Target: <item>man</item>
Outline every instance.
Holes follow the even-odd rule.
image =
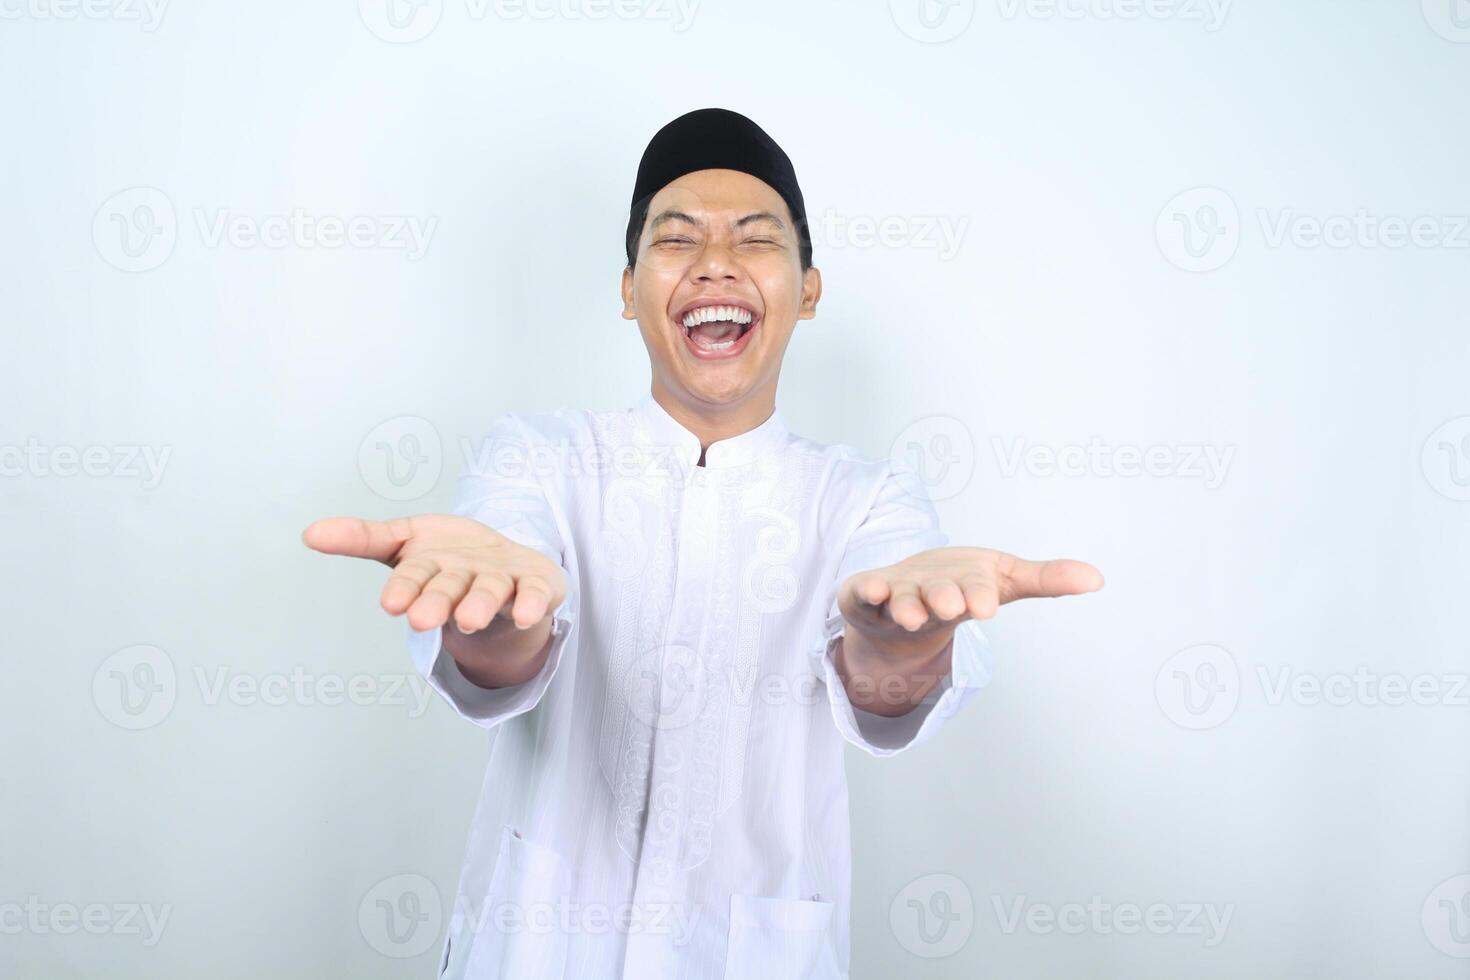
[[[622,316],[637,322],[651,360],[651,390],[628,412],[501,416],[479,458],[461,479],[454,513],[371,522],[342,518],[313,523],[304,538],[317,551],[379,560],[393,568],[380,600],[388,613],[408,615],[412,660],[460,715],[497,733],[444,951],[443,975],[458,978],[835,978],[848,976],[850,855],[843,744],[886,756],[929,738],[990,676],[986,643],[976,624],[1015,598],[1083,593],[1102,587],[1097,569],[1076,561],[1031,562],[988,549],[946,546],[932,505],[896,467],[792,435],[774,406],[782,359],[797,322],[814,317],[823,286],[812,261],[803,199],[788,157],[753,121],[713,108],[679,117],[654,136],[640,164],[629,221]]]

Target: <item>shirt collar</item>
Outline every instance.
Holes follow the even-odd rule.
[[[772,415],[756,427],[734,436],[711,443],[705,451],[706,469],[716,469],[740,465],[752,461],[784,444],[789,431],[779,411],[773,409]],[[700,439],[670,415],[648,391],[639,399],[632,411],[635,419],[656,444],[669,446],[677,450],[679,458],[691,468],[697,466],[700,450]]]

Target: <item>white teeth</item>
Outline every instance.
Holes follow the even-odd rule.
[[[739,325],[749,325],[753,320],[753,315],[744,308],[729,306],[699,308],[691,311],[683,317],[683,326],[687,329],[703,323],[722,321],[734,322]]]

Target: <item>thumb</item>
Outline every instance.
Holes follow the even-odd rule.
[[[1100,590],[1103,585],[1103,576],[1097,568],[1085,562],[1066,559],[1037,562],[1016,558],[1010,568],[1005,569],[1004,602],[1023,598],[1052,597],[1081,594]]]
[[[402,547],[413,535],[413,518],[400,518],[387,521],[371,521],[359,518],[340,517],[319,520],[306,527],[301,539],[308,547],[325,554],[343,555],[375,560],[392,565]]]

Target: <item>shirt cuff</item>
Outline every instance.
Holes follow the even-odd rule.
[[[556,612],[553,619],[549,650],[545,664],[536,676],[518,685],[493,689],[482,688],[465,678],[455,660],[442,646],[443,626],[421,632],[409,628],[408,645],[410,656],[416,668],[461,717],[483,727],[491,728],[533,709],[542,699],[558,668],[573,628],[567,600]]]
[[[834,722],[845,740],[874,756],[886,757],[928,740],[992,678],[993,659],[989,643],[975,620],[968,620],[956,628],[953,638],[950,670],[919,704],[903,715],[892,717],[875,714],[852,705],[835,664],[834,649],[845,633],[846,622],[835,609],[826,620],[821,638],[812,651],[812,657],[820,662],[816,672],[825,679]]]

